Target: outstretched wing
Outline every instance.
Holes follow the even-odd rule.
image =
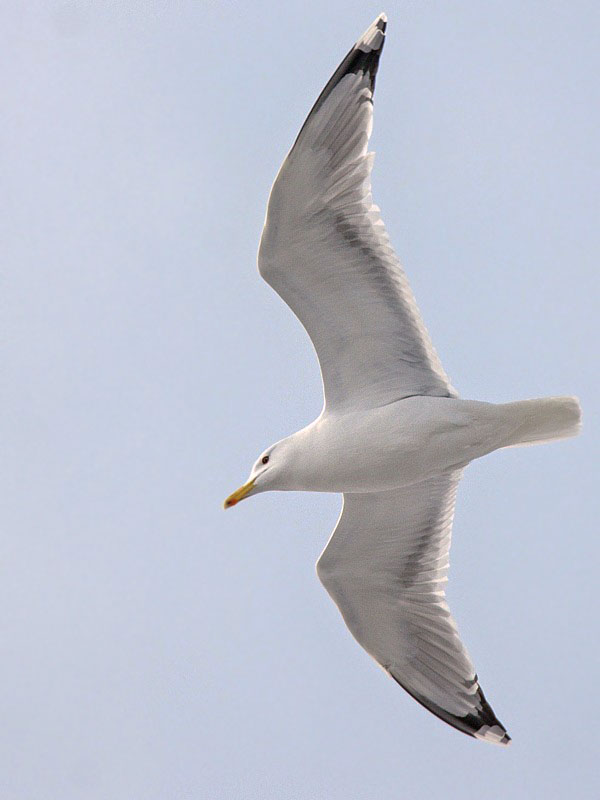
[[[310,113],[272,188],[259,253],[259,272],[293,310],[306,329],[318,354],[323,379],[326,408],[337,411],[378,406],[412,395],[456,396],[433,348],[402,267],[392,249],[377,207],[372,202],[370,180],[373,155],[366,152],[372,124],[372,99],[380,54],[384,43],[385,16],[381,14],[355,44],[327,84]]]
[[[441,475],[402,489],[378,493],[345,494],[343,510],[336,529],[317,564],[318,575],[340,611],[351,633],[372,657],[415,699],[447,723],[469,735],[495,743],[509,744],[510,738],[483,695],[471,661],[460,639],[444,595],[456,491],[461,474],[461,470]]]

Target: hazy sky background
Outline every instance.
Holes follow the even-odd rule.
[[[1,642],[0,798],[7,800],[391,800],[598,797],[599,634],[598,623],[598,399],[600,6],[596,1],[388,2],[389,29],[376,90],[374,193],[443,362],[462,396],[499,402],[554,393],[580,395],[586,432],[576,441],[499,453],[471,465],[459,491],[449,588],[450,603],[489,700],[514,739],[510,749],[488,746],[450,729],[411,700],[355,644],[314,573],[314,563],[333,527],[341,504],[338,496],[266,493],[224,514],[221,500],[242,482],[262,448],[310,421],[321,408],[320,377],[310,342],[289,310],[256,274],[255,259],[270,184],[314,99],[351,44],[382,8],[365,2],[9,2],[0,4],[2,245],[4,518],[0,583]]]

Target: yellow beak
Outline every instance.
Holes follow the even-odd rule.
[[[248,494],[252,489],[255,483],[255,479],[252,479],[234,492],[224,501],[224,509],[230,508],[236,504],[241,500],[248,495]]]

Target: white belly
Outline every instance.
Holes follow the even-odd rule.
[[[338,492],[362,492],[387,490],[417,482],[445,470],[467,466],[470,461],[502,446],[506,431],[502,416],[493,404],[456,399],[419,396],[405,399],[381,408],[338,416],[325,414],[301,433],[306,437],[304,453],[298,474],[303,489]]]

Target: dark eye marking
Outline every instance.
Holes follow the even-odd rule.
[[[262,459],[262,464],[267,464],[269,461],[269,457],[268,455],[264,455]]]

